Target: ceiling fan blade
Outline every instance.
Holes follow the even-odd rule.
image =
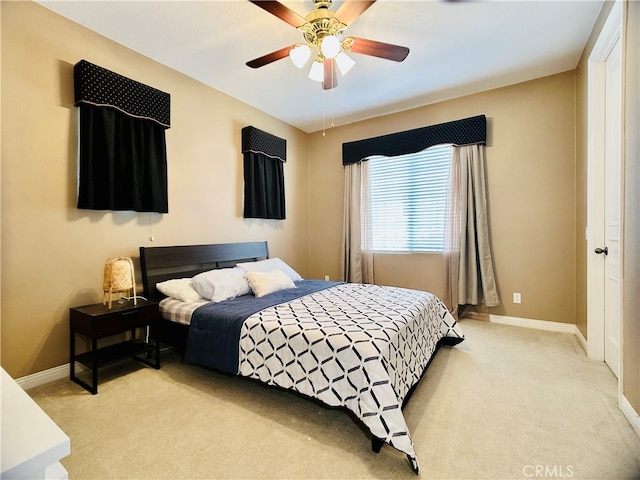
[[[295,12],[279,2],[272,0],[249,0],[250,2],[272,14],[292,26],[296,28],[306,23],[306,20]]]
[[[252,68],[258,68],[288,56],[291,49],[294,45],[290,45],[283,48],[247,62],[246,61],[246,65]]]
[[[407,56],[409,52],[409,48],[401,46],[355,37],[353,37],[353,42],[350,49],[351,52],[378,57],[398,62],[402,62]]]
[[[326,58],[323,63],[324,63],[324,72],[323,89],[326,90],[331,89],[337,86],[336,64],[334,58]]]
[[[334,16],[341,22],[346,25],[350,25],[354,21],[372,5],[377,0],[345,0],[343,4],[339,7]]]

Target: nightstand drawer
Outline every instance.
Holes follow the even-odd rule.
[[[97,338],[115,334],[132,329],[146,326],[158,320],[158,310],[157,303],[140,301],[136,307],[130,303],[114,305],[110,311],[105,305],[99,304],[70,309],[70,329],[91,338]]]

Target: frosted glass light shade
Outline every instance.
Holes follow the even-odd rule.
[[[342,75],[344,75],[355,65],[355,61],[343,52],[340,52],[335,59],[338,68]]]
[[[294,65],[298,68],[302,68],[309,58],[311,52],[309,46],[306,44],[299,44],[290,49],[289,54],[290,58]]]
[[[340,41],[337,37],[332,35],[328,35],[322,39],[321,46],[321,51],[323,55],[327,58],[335,58],[340,51],[341,46]]]
[[[309,72],[308,76],[311,80],[322,82],[324,79],[324,66],[323,61],[319,61],[316,59],[313,63]]]

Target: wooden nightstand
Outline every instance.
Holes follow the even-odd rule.
[[[92,393],[97,394],[98,383],[97,370],[100,366],[125,358],[133,358],[156,369],[160,369],[159,342],[148,343],[145,341],[136,339],[136,329],[148,326],[160,320],[158,302],[152,301],[138,300],[137,305],[133,305],[133,301],[127,301],[122,304],[115,302],[110,310],[102,303],[70,308],[70,379]],[[132,332],[128,340],[101,348],[97,348],[98,339],[109,336],[126,333]],[[75,365],[77,361],[92,370],[92,386],[75,376]],[[76,334],[80,334],[91,340],[91,350],[77,355],[75,349]],[[140,356],[144,354],[148,357],[152,351],[155,355],[155,362]]]

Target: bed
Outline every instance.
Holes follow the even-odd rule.
[[[442,302],[431,293],[401,288],[305,279],[279,258],[270,258],[266,241],[237,243],[159,247],[140,247],[140,259],[145,297],[159,300],[163,320],[154,324],[151,334],[153,340],[181,349],[187,362],[254,379],[314,398],[329,406],[346,408],[356,415],[372,435],[372,447],[377,453],[385,442],[406,454],[413,471],[419,473],[418,459],[402,410],[440,346],[453,346],[464,340],[464,335]]]

